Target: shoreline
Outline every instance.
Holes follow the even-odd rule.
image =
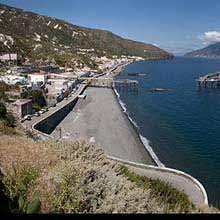
[[[132,124],[122,110],[115,96],[113,89],[88,87],[84,93],[87,97],[85,100],[79,99],[74,108],[61,122],[59,126],[62,130],[62,138],[73,140],[85,139],[94,144],[98,145],[104,150],[106,154],[115,157],[120,157],[121,159],[128,160],[139,163],[142,163],[150,165],[155,165],[155,162],[144,146],[138,134]],[[52,136],[60,139],[59,132],[56,128],[52,133]]]
[[[139,132],[137,123],[131,118],[127,109],[125,106],[125,103],[120,99],[120,95],[118,91],[117,90],[113,84],[113,88],[112,89],[117,102],[119,105],[122,111],[123,112],[134,129],[136,133],[139,138],[140,142],[144,145],[143,146],[147,151],[147,152],[150,156],[154,162],[158,167],[166,167],[160,160],[158,156],[156,154],[151,146],[150,147],[149,141],[146,137],[142,136],[143,135]],[[126,64],[119,68],[121,69],[117,71],[117,73],[112,76],[113,78],[121,74],[121,73],[125,67],[136,62],[131,62],[127,64]]]
[[[145,148],[147,152],[150,156],[155,164],[156,165],[159,167],[165,167],[165,165],[161,162],[151,146],[149,145],[149,141],[146,137],[142,136],[140,132],[138,130],[138,126],[136,122],[130,117],[127,108],[125,107],[125,103],[120,99],[120,95],[117,90],[116,90],[114,86],[112,90],[114,91],[115,98],[117,101],[122,111],[125,115],[127,119],[134,129],[134,130],[139,138],[140,142],[142,143],[144,148]]]

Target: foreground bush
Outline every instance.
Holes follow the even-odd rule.
[[[17,203],[18,210],[23,212],[64,213],[154,213],[177,212],[198,212],[184,194],[159,181],[140,177],[132,173],[126,168],[117,163],[107,159],[102,150],[83,141],[73,143],[50,141],[35,141],[29,138],[18,136],[14,137],[2,136],[0,140],[0,166],[3,168],[5,175],[2,180],[5,185],[5,192],[12,202]]]

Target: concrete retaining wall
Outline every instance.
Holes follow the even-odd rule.
[[[69,114],[69,112],[73,110],[73,108],[77,102],[78,100],[78,98],[75,98],[74,100],[65,106],[54,113],[48,117],[37,123],[34,127],[37,130],[47,134],[51,134],[59,123]]]
[[[67,104],[61,108],[52,113],[48,116],[44,118],[32,125],[32,129],[34,134],[43,139],[51,138],[51,136],[50,135],[63,119],[68,115],[70,111],[72,111],[74,107],[78,100],[78,95],[82,94],[85,90],[87,86],[88,85],[84,85],[80,91],[76,95],[74,99],[72,100]]]

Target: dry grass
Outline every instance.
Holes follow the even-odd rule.
[[[29,138],[20,136],[9,136],[3,135],[0,139],[0,165],[8,176],[12,175],[13,166],[18,172],[24,168],[31,168],[37,171],[39,175],[35,181],[28,189],[27,197],[28,201],[32,200],[37,191],[41,202],[41,212],[74,213],[155,213],[174,212],[168,208],[166,203],[160,202],[164,199],[152,197],[151,189],[138,186],[123,175],[121,167],[118,163],[108,160],[100,149],[83,141],[75,142],[76,143],[49,141],[35,141]],[[177,203],[176,212],[180,211]]]

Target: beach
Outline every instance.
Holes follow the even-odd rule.
[[[113,90],[108,88],[99,88],[89,87],[83,93],[87,95],[86,99],[79,99],[79,100],[74,108],[64,119],[58,126],[62,130],[60,135],[60,129],[55,129],[52,134],[55,138],[62,138],[70,140],[85,139],[89,141],[90,143],[95,144],[101,147],[107,155],[135,162],[155,165],[155,164],[148,152],[145,148],[133,126],[122,110],[115,95]]]

